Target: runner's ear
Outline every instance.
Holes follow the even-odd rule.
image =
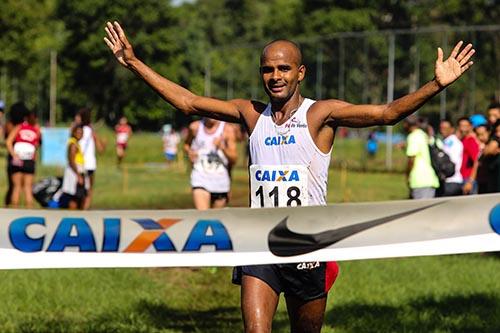
[[[306,69],[305,65],[300,65],[298,69],[299,72],[298,77],[298,81],[299,83],[304,79],[306,71]]]

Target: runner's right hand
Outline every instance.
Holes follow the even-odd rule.
[[[105,29],[108,37],[104,37],[104,40],[119,62],[121,64],[125,67],[129,68],[129,62],[135,58],[135,56],[132,45],[129,42],[124,32],[119,23],[115,21],[114,23],[107,22]]]

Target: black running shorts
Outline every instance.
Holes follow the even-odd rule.
[[[336,262],[302,262],[304,263],[279,264],[248,266],[241,266],[233,268],[233,276],[232,281],[236,284],[241,284],[242,276],[246,275],[258,278],[266,283],[278,294],[282,292],[287,296],[292,296],[303,301],[312,301],[312,300],[325,297],[336,279],[339,272],[339,268]]]

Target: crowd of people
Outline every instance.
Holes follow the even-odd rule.
[[[451,196],[500,192],[500,104],[494,101],[488,108],[486,116],[479,113],[469,117],[462,117],[455,123],[448,119],[441,120],[439,126],[439,135],[435,136],[434,132],[425,119],[412,115],[405,119],[404,126],[408,133],[406,149],[406,154],[408,158],[407,175],[410,197],[414,199],[431,198],[438,196]],[[440,172],[438,163],[439,156],[433,155],[433,145],[447,156],[448,164],[453,165],[452,172],[445,174]]]

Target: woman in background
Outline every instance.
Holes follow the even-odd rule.
[[[6,141],[6,145],[10,156],[10,169],[12,184],[12,191],[10,200],[10,204],[13,208],[18,206],[21,192],[24,192],[25,202],[25,206],[32,209],[33,203],[33,197],[32,192],[33,178],[35,173],[36,157],[37,150],[40,144],[41,138],[41,133],[37,122],[37,118],[35,114],[32,110],[25,110],[26,114],[25,120],[21,124],[17,125],[10,131]]]
[[[68,142],[67,154],[68,162],[64,174],[62,189],[63,193],[59,201],[61,207],[72,209],[84,209],[84,203],[89,185],[89,181],[84,169],[84,157],[79,142],[83,135],[83,126],[80,124],[72,127],[71,132],[71,136]]]

